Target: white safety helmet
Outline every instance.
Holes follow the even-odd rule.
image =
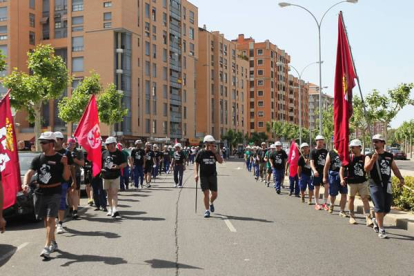
[[[158,145],[157,144],[153,144],[153,148],[158,148]]]
[[[135,145],[142,144],[142,141],[140,140],[136,140],[135,143]]]
[[[43,132],[38,139],[39,140],[52,140],[56,142],[56,137],[54,133],[49,131],[45,132]]]
[[[152,146],[150,142],[146,142],[145,145],[146,146]]]
[[[315,139],[316,141],[321,140],[325,140],[325,138],[321,135],[317,135]]]
[[[375,134],[372,138],[372,140],[379,140],[385,142],[385,138],[380,134]]]
[[[305,147],[309,147],[309,144],[307,143],[302,143],[300,146],[301,149]]]
[[[360,140],[356,139],[355,139],[351,141],[349,146],[352,147],[362,147],[362,144]]]
[[[62,132],[54,132],[54,134],[57,140],[58,139],[64,139],[64,134],[63,136]]]
[[[262,146],[267,144],[265,143],[267,142],[262,142],[261,144]]]
[[[276,147],[276,145],[275,144],[271,144],[270,147],[271,149],[275,149]]]
[[[280,141],[276,141],[275,144],[275,146],[282,146],[282,143]]]
[[[117,141],[116,138],[112,136],[111,136],[107,138],[105,142],[106,145],[115,143],[116,145]]]
[[[180,143],[176,143],[174,146],[174,148],[179,147],[181,149],[182,149],[182,145]]]
[[[211,135],[206,135],[203,140],[204,143],[209,142],[215,142],[215,140],[213,136]]]
[[[168,148],[171,149],[173,148],[172,145],[169,145]]]

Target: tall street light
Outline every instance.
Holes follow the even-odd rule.
[[[311,12],[306,8],[300,5],[288,3],[289,2],[280,2],[279,5],[282,8],[291,6],[296,7],[303,9],[309,13],[314,19],[316,23],[318,28],[319,46],[319,88],[320,86],[319,93],[319,134],[322,134],[322,111],[321,113],[322,107],[322,77],[321,46],[321,26],[324,18],[329,11],[334,7],[342,3],[352,3],[354,4],[358,2],[358,0],[345,0],[337,3],[331,6],[323,15],[320,21],[318,21],[314,14]]]

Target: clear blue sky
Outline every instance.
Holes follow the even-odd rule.
[[[414,82],[414,37],[413,33],[414,25],[414,1],[408,0],[359,0],[358,4],[343,3],[332,9],[326,16],[322,25],[322,57],[323,63],[322,80],[323,86],[328,86],[327,93],[333,95],[337,39],[337,17],[342,9],[363,93],[365,95],[376,89],[383,93],[401,83]],[[312,17],[304,10],[294,7],[279,8],[277,0],[188,0],[199,8],[199,26],[206,24],[209,31],[219,31],[224,34],[227,39],[235,39],[239,34],[244,33],[246,37],[252,37],[259,42],[268,39],[291,55],[291,64],[300,70],[310,63],[318,60],[318,45],[317,26]],[[333,0],[289,0],[288,2],[301,5],[309,9],[319,20],[327,9],[339,1]],[[403,121],[414,119],[414,107],[410,106],[403,109],[390,125],[397,128]],[[307,68],[302,79],[319,85],[318,65]],[[360,92],[354,88],[354,94]]]

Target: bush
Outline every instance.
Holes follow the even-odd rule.
[[[392,205],[401,209],[406,210],[414,211],[414,192],[408,189],[404,188],[399,188],[398,184],[399,180],[395,177],[392,178],[393,192],[393,203]],[[414,190],[414,177],[413,177],[407,176],[409,177],[404,177],[406,186]]]

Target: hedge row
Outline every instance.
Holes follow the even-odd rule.
[[[404,188],[399,188],[398,184],[399,180],[395,177],[394,176],[392,180],[393,190],[393,203],[392,205],[401,209],[406,210],[414,211],[414,192],[408,189]],[[414,190],[414,177],[413,177],[407,176],[409,177],[404,177],[405,181],[405,185],[413,190]]]

